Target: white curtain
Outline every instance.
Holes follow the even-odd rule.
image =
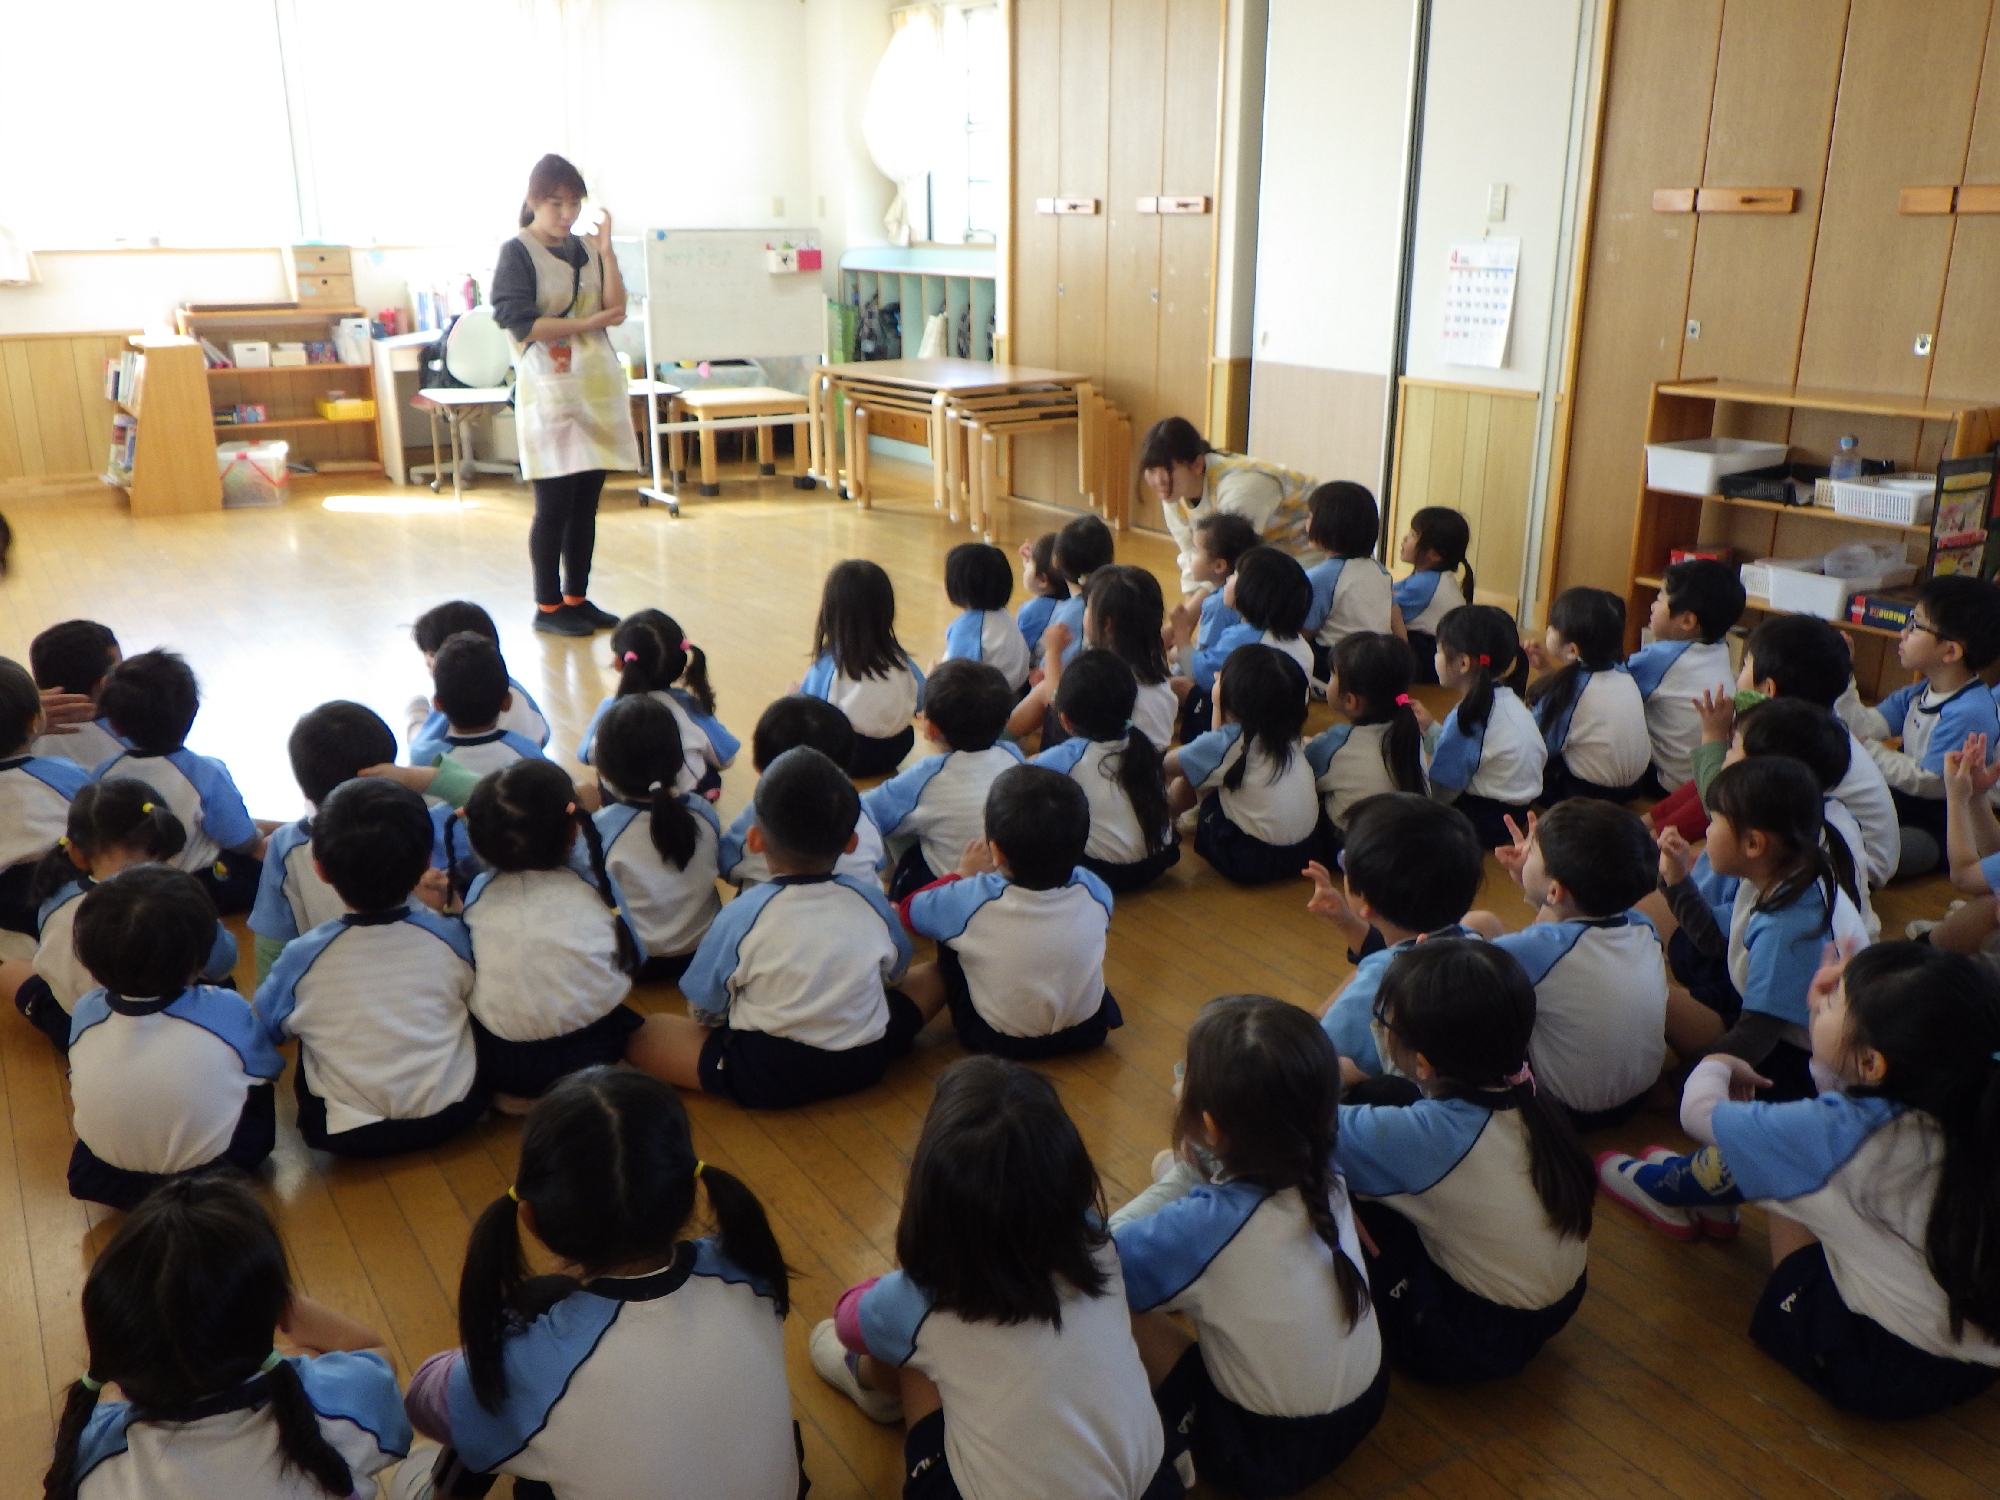
[[[877,167],[897,186],[897,193],[883,220],[892,243],[905,246],[914,238],[929,238],[927,187],[946,106],[940,85],[941,63],[940,33],[935,13],[927,9],[907,12],[878,65],[871,84],[862,119],[863,138]]]

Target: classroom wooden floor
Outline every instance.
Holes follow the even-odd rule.
[[[567,751],[612,681],[605,645],[531,633],[526,491],[488,479],[460,511],[415,488],[305,480],[287,508],[138,522],[95,484],[0,492],[16,538],[13,572],[0,585],[0,652],[17,658],[46,623],[85,614],[112,625],[128,651],[163,644],[185,651],[202,679],[206,705],[190,743],[227,761],[258,818],[299,814],[283,743],[298,713],[334,696],[361,699],[400,727],[402,706],[428,686],[407,623],[430,603],[460,595],[484,602],[500,623],[511,671],[536,694]],[[1948,1500],[2000,1491],[2000,1400],[1990,1396],[1947,1416],[1891,1427],[1840,1416],[1753,1348],[1744,1328],[1768,1266],[1763,1214],[1751,1210],[1734,1245],[1675,1245],[1601,1204],[1582,1311],[1518,1380],[1455,1391],[1397,1381],[1384,1421],[1315,1497],[1745,1497]],[[930,510],[926,476],[884,463],[887,497],[870,514],[781,480],[731,482],[722,500],[689,500],[677,522],[618,482],[606,494],[592,595],[609,609],[666,608],[709,654],[723,719],[746,740],[762,706],[803,673],[821,576],[843,556],[874,557],[896,580],[904,643],[923,661],[935,657],[951,614],[940,585],[943,553],[963,536]],[[815,1497],[896,1496],[901,1434],[871,1424],[811,1373],[805,1337],[849,1282],[889,1267],[902,1180],[935,1076],[961,1049],[936,1027],[881,1088],[785,1115],[755,1115],[709,1099],[689,1099],[702,1155],[738,1173],[764,1197],[798,1277],[786,1341]],[[1171,1073],[1186,1025],[1215,994],[1253,990],[1316,1006],[1349,969],[1329,929],[1306,915],[1304,884],[1246,892],[1225,884],[1190,853],[1157,889],[1119,902],[1106,964],[1128,1022],[1102,1053],[1050,1066],[1117,1204],[1141,1187],[1168,1129]],[[469,1222],[511,1181],[519,1125],[497,1117],[441,1151],[379,1164],[336,1163],[306,1151],[288,1122],[265,1178],[305,1291],[380,1329],[404,1370],[455,1341],[453,1297]],[[38,1033],[9,1015],[0,1022],[0,1498],[38,1494],[56,1401],[84,1362],[77,1293],[114,1216],[69,1199],[63,1178],[71,1143],[63,1068]],[[1880,903],[1887,927],[1941,910],[1946,893],[1933,885],[1892,892]],[[1119,552],[1172,583],[1170,548],[1162,538],[1126,537]],[[1685,1141],[1662,1110],[1595,1145]],[[1523,925],[1531,915],[1491,862],[1485,902]],[[724,819],[746,801],[753,779],[747,753],[725,778]],[[1015,505],[1002,544],[1055,525],[1050,513]],[[664,986],[637,995],[643,1009],[679,1007],[678,993]]]

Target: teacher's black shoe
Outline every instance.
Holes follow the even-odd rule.
[[[581,638],[593,635],[597,628],[574,607],[564,604],[553,610],[536,610],[533,627],[536,631],[560,636]]]
[[[621,617],[597,606],[586,599],[582,604],[568,606],[579,618],[589,623],[596,631],[614,629],[620,621]]]

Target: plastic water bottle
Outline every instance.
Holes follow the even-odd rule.
[[[1834,480],[1850,480],[1860,477],[1862,469],[1862,460],[1858,452],[1858,441],[1855,435],[1849,434],[1840,439],[1838,453],[1832,457],[1829,476]]]

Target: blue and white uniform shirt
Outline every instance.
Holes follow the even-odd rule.
[[[212,867],[223,850],[234,850],[256,843],[260,834],[223,762],[182,749],[163,755],[146,755],[126,750],[98,767],[90,779],[100,782],[118,776],[137,778],[153,788],[186,829],[186,844],[168,863],[189,874]]]
[[[469,1468],[543,1481],[568,1500],[621,1500],[640,1495],[682,1495],[710,1500],[786,1500],[800,1489],[782,1332],[771,1289],[727,1259],[714,1241],[683,1243],[669,1266],[649,1275],[592,1279],[507,1339],[502,1348],[509,1394],[497,1413],[479,1404],[462,1356],[450,1371],[447,1399],[452,1442]]]
[[[1212,636],[1204,629],[1202,638],[1190,654],[1188,664],[1188,674],[1202,690],[1212,693],[1217,677],[1231,654],[1246,644],[1278,644],[1266,631],[1243,620],[1239,616]],[[1306,672],[1309,680],[1312,674],[1308,647]]]
[[[85,995],[73,1009],[68,1058],[75,1133],[99,1159],[122,1170],[165,1175],[189,1170],[219,1159],[230,1146],[251,1088],[276,1079],[285,1067],[265,1023],[239,993],[195,985],[168,1000],[113,998],[101,987]]]
[[[1399,790],[1388,769],[1384,754],[1390,723],[1363,724],[1337,723],[1307,743],[1304,751],[1326,814],[1336,826],[1345,829],[1351,807],[1368,797]]]
[[[839,672],[829,652],[813,662],[801,684],[800,693],[827,701],[842,710],[856,733],[871,739],[888,739],[900,734],[922,708],[924,679],[913,658],[905,656],[903,666],[881,677],[854,679]]]
[[[1137,1500],[1151,1484],[1164,1454],[1164,1434],[1132,1336],[1125,1288],[1115,1244],[1105,1244],[1094,1257],[1108,1279],[1104,1293],[1090,1298],[1064,1286],[1060,1329],[1035,1319],[1009,1325],[970,1321],[932,1306],[930,1297],[900,1270],[885,1275],[861,1295],[858,1320],[870,1355],[892,1366],[917,1368],[937,1386],[943,1402],[945,1454],[952,1478],[966,1500],[1016,1500],[1029,1496],[1093,1496]]]
[[[1304,629],[1305,636],[1324,647],[1333,648],[1350,633],[1392,633],[1391,611],[1395,606],[1395,585],[1386,568],[1372,556],[1332,557],[1308,570],[1313,594]]]
[[[1565,1105],[1582,1112],[1609,1110],[1645,1092],[1658,1080],[1664,1057],[1664,1024],[1667,994],[1663,952],[1656,930],[1644,916],[1635,912],[1604,919],[1574,919],[1537,924],[1492,940],[1519,962],[1536,990],[1536,1012],[1528,1056],[1539,1084]]]
[[[1019,626],[1004,610],[987,611],[966,610],[953,621],[946,631],[943,660],[965,659],[993,665],[1006,678],[1009,688],[1018,693],[1025,686],[1029,669],[1029,650]]]
[[[1424,570],[1412,573],[1393,587],[1394,602],[1401,613],[1407,630],[1435,635],[1443,616],[1467,602],[1455,571]]]
[[[1987,686],[1976,678],[1951,694],[1940,693],[1923,680],[1909,685],[1886,697],[1867,718],[1871,728],[1883,731],[1867,740],[1869,752],[1890,787],[1911,795],[1941,799],[1944,755],[1959,750],[1970,734],[1986,735],[1989,745],[2000,739],[2000,709]],[[1901,735],[1902,749],[1894,751],[1879,741],[1891,735]]]
[[[390,912],[341,915],[288,944],[257,993],[257,1010],[276,1036],[297,1036],[306,1086],[326,1104],[326,1129],[336,1134],[389,1120],[427,1119],[464,1100],[475,1086],[476,1063],[468,1002],[475,983],[470,938],[463,923],[414,902]]]
[[[1068,598],[1056,602],[1042,630],[1042,637],[1046,636],[1047,625],[1061,623],[1068,629],[1070,638],[1062,653],[1061,662],[1066,667],[1085,649],[1084,630],[1085,604],[1081,589],[1077,587]],[[1037,660],[1045,654],[1038,639]]]
[[[1394,1070],[1388,1066],[1385,1035],[1373,1015],[1375,1000],[1383,977],[1393,960],[1422,939],[1409,939],[1361,957],[1348,984],[1337,995],[1320,1023],[1334,1043],[1338,1054],[1351,1060],[1364,1072],[1374,1077]],[[1478,939],[1481,935],[1469,928],[1454,926],[1428,936]]]
[[[1760,897],[1756,886],[1746,880],[1737,883],[1731,903],[1715,907],[1715,917],[1728,933],[1728,971],[1746,1010],[1769,1014],[1785,1022],[1784,1039],[1810,1051],[1808,995],[1826,943],[1852,940],[1861,947],[1869,943],[1865,921],[1845,891],[1837,891],[1830,925],[1823,889],[1817,884],[1787,906],[1775,911],[1758,911]]]
[[[464,920],[471,933],[476,975],[469,1003],[473,1017],[497,1037],[514,1042],[538,1041],[569,1035],[601,1020],[626,998],[632,981],[619,967],[616,924],[620,919],[592,884],[571,867],[560,869],[485,873],[475,880],[465,899]]]
[[[1053,596],[1042,594],[1031,597],[1021,605],[1016,615],[1016,623],[1032,659],[1039,660],[1041,636],[1060,601]]]
[[[29,746],[31,756],[70,759],[89,772],[129,747],[127,743],[112,731],[108,719],[100,718],[70,727],[73,733],[50,732],[36,737]]]
[[[531,740],[545,752],[552,737],[547,719],[526,689],[510,677],[508,681],[510,701],[500,714],[496,726]],[[442,712],[433,708],[410,734],[411,742],[442,739],[451,733],[449,722]]]
[[[259,1500],[324,1500],[325,1490],[287,1461],[262,1376],[248,1380],[222,1410],[189,1422],[153,1422],[143,1419],[129,1402],[104,1400],[95,1408],[78,1445],[78,1500],[132,1500],[161,1496],[255,1496]],[[320,1434],[346,1462],[360,1492],[374,1493],[373,1477],[406,1457],[413,1439],[396,1376],[381,1354],[368,1351],[294,1356],[288,1359],[318,1420]]]
[[[546,759],[537,743],[525,736],[499,727],[479,734],[463,735],[449,732],[437,738],[420,738],[412,742],[410,756],[412,766],[434,766],[447,754],[465,769],[481,776],[504,768],[522,759]]]
[[[653,691],[648,695],[666,705],[674,715],[681,738],[684,766],[677,790],[689,792],[713,770],[719,770],[733,760],[739,744],[712,716],[702,715],[691,696],[669,689]],[[578,759],[581,764],[594,765],[595,739],[600,722],[617,699],[612,696],[601,701],[579,745]],[[711,737],[710,727],[718,734]]]
[[[1934,1117],[1883,1099],[1831,1093],[1797,1103],[1721,1102],[1714,1107],[1710,1129],[1744,1198],[1769,1205],[1812,1232],[1820,1242],[1836,1287],[1845,1305],[1906,1342],[1939,1358],[2000,1367],[2000,1340],[1968,1321],[1961,1337],[1953,1337],[1948,1299],[1930,1271],[1925,1248],[1930,1217],[1946,1149]]]
[[[1573,776],[1607,789],[1628,787],[1645,775],[1653,750],[1639,687],[1621,666],[1605,671],[1580,673],[1578,686],[1566,710],[1546,726],[1543,739],[1549,756],[1561,754]]]
[[[1212,646],[1228,631],[1243,623],[1240,613],[1226,602],[1224,587],[1211,587],[1204,593],[1200,603],[1199,617],[1194,642],[1194,649]]]
[[[1562,1235],[1553,1227],[1533,1182],[1528,1131],[1517,1109],[1491,1109],[1465,1098],[1425,1098],[1405,1107],[1341,1105],[1335,1159],[1355,1194],[1382,1202],[1412,1222],[1430,1259],[1465,1291],[1500,1306],[1536,1311],[1562,1301],[1586,1271],[1587,1241]]]
[[[1173,741],[1180,713],[1180,701],[1168,681],[1153,684],[1139,683],[1131,720],[1152,742],[1163,755]]]
[[[1850,759],[1847,773],[1828,795],[1848,811],[1860,834],[1867,882],[1874,887],[1884,886],[1894,875],[1900,862],[1901,848],[1898,814],[1885,777],[1864,742],[1850,731]],[[1857,878],[1863,873],[1863,865],[1857,860]]]
[[[1063,885],[1047,890],[1027,890],[995,871],[955,880],[915,893],[907,903],[911,929],[951,948],[962,965],[974,1009],[997,1033],[1021,1037],[1044,1037],[1088,1021],[1100,1011],[1104,997],[1103,957],[1113,904],[1112,894],[1096,875],[1078,867]]]
[[[1433,735],[1426,735],[1425,768],[1435,796],[1447,803],[1469,793],[1510,806],[1524,806],[1540,798],[1548,752],[1534,715],[1510,688],[1495,684],[1491,709],[1485,724],[1469,730],[1460,724],[1458,707],[1454,707]]]
[[[1691,754],[1703,737],[1696,702],[1707,690],[1733,697],[1738,672],[1731,664],[1727,642],[1662,641],[1647,645],[1627,659],[1626,667],[1643,700],[1653,765],[1663,790],[1672,791],[1692,776]]]
[[[694,817],[697,834],[694,850],[684,866],[676,869],[656,848],[651,833],[653,815],[649,806],[613,801],[595,815],[609,878],[645,957],[671,957],[692,952],[721,907],[716,887],[720,823],[711,805],[703,798],[682,793],[681,802]]]
[[[1202,1184],[1151,1214],[1115,1225],[1114,1236],[1125,1275],[1128,1303],[1134,1313],[1158,1310],[1187,1314],[1196,1326],[1204,1363],[1219,1393],[1248,1412],[1281,1417],[1314,1417],[1337,1411],[1364,1396],[1381,1370],[1383,1340],[1371,1304],[1350,1328],[1342,1308],[1333,1251],[1314,1229],[1298,1188],[1272,1194],[1246,1182]],[[1345,1188],[1336,1175],[1332,1205],[1343,1253],[1365,1285],[1365,1261]]]
[[[903,976],[912,950],[899,918],[877,886],[845,876],[781,876],[753,887],[724,908],[708,931],[680,985],[693,1013],[707,1024],[785,1037],[822,1050],[842,1052],[885,1036],[889,1017],[885,987]]]
[[[247,923],[255,935],[283,943],[345,914],[346,904],[314,868],[311,818],[303,818],[280,827],[269,836],[256,898]]]
[[[86,876],[65,884],[40,905],[38,917],[38,944],[33,961],[34,970],[46,981],[63,1011],[73,1013],[79,1000],[100,985],[79,960],[74,945],[74,925],[81,897],[97,883]],[[238,945],[234,936],[218,918],[215,928],[216,936],[208,958],[197,977],[202,983],[217,985],[232,975],[238,956]]]
[[[926,864],[938,875],[956,868],[969,842],[984,835],[984,807],[992,783],[1005,771],[1024,762],[1014,745],[1004,741],[981,751],[951,751],[924,759],[861,795],[863,813],[887,839],[916,838]]]
[[[71,798],[92,779],[89,773],[72,760],[25,755],[0,760],[0,869],[41,860],[65,834]]]
[[[720,875],[741,889],[772,879],[765,854],[751,852],[747,846],[748,831],[755,821],[754,801],[742,809],[721,837],[717,856]],[[856,838],[856,848],[840,855],[832,873],[872,883],[886,862],[886,856],[880,832],[863,806],[853,831]]]
[[[1197,737],[1179,750],[1179,770],[1196,790],[1215,790],[1224,814],[1241,832],[1280,848],[1301,843],[1313,833],[1321,814],[1319,796],[1303,743],[1295,741],[1288,763],[1280,769],[1261,745],[1251,748],[1240,786],[1233,790],[1224,784],[1227,773],[1245,755],[1240,724],[1230,723]]]
[[[1148,858],[1146,832],[1120,779],[1122,758],[1128,742],[1124,739],[1097,741],[1075,736],[1031,758],[1029,764],[1051,769],[1069,777],[1083,789],[1089,806],[1090,828],[1085,857],[1111,864],[1133,864]],[[1171,841],[1171,827],[1153,831]]]

